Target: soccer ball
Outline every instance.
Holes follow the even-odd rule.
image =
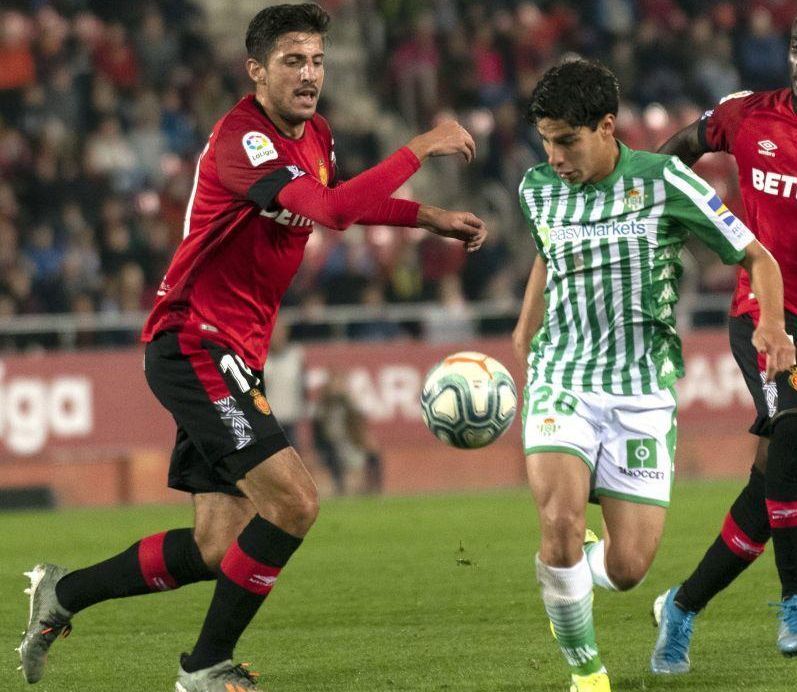
[[[458,352],[448,356],[433,367],[427,376],[421,393],[422,417],[425,424],[440,440],[454,447],[471,449],[484,447],[499,437],[510,425],[515,415],[517,400],[516,388],[512,377],[505,367],[495,359],[478,352]]]

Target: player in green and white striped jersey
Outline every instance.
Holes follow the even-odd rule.
[[[606,692],[611,688],[596,645],[592,616],[592,584],[616,590],[630,589],[641,581],[653,560],[663,529],[672,478],[675,443],[675,380],[683,374],[681,347],[675,328],[681,246],[692,231],[727,263],[739,263],[749,272],[763,313],[752,341],[767,356],[769,377],[794,363],[794,348],[784,331],[783,288],[778,265],[747,229],[720,201],[711,187],[674,157],[631,150],[614,137],[619,92],[616,77],[602,66],[577,59],[550,69],[535,88],[528,116],[542,138],[549,162],[529,169],[520,186],[520,201],[538,251],[513,339],[516,355],[529,366],[522,427],[529,479],[541,519],[542,540],[537,559],[537,576],[548,616],[571,671],[571,690]],[[584,546],[586,504],[592,487],[601,504],[607,535]]]

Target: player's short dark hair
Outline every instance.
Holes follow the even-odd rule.
[[[538,82],[532,94],[530,104],[526,114],[528,121],[534,126],[542,118],[563,120],[573,127],[586,126],[595,131],[600,120],[607,114],[617,115],[619,104],[619,84],[615,75],[606,67],[599,63],[580,59],[564,62],[549,69]]]
[[[292,32],[315,33],[325,36],[330,22],[330,15],[318,5],[314,3],[282,4],[268,7],[260,11],[251,21],[247,31],[245,42],[248,56],[263,63],[274,48],[279,37],[284,34]]]

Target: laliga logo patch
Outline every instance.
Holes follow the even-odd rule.
[[[795,365],[790,368],[789,385],[795,390],[797,390],[797,365]]]
[[[272,141],[263,133],[253,131],[245,134],[242,140],[244,150],[252,165],[257,166],[266,161],[272,160],[278,158],[278,153]]]
[[[325,163],[323,159],[319,160],[318,178],[323,185],[326,186],[328,182],[329,178],[328,171]]]
[[[256,409],[265,415],[271,415],[271,408],[266,398],[260,390],[253,388],[248,391],[253,400],[253,403]]]

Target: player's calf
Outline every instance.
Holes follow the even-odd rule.
[[[182,660],[181,667],[187,673],[195,673],[231,659],[235,645],[264,600],[272,590],[282,569],[302,542],[301,538],[293,536],[261,516],[256,515],[229,548],[222,561],[214,595],[197,642],[191,654]]]
[[[545,609],[551,623],[555,638],[570,669],[573,688],[577,690],[598,689],[608,689],[608,678],[598,653],[592,614],[592,579],[586,559],[582,553],[580,562],[571,567],[554,567],[544,563],[538,554],[536,562],[537,576]],[[601,679],[605,678],[607,688],[587,687],[587,683],[597,679],[596,675]],[[580,687],[574,684],[579,681],[584,682]]]
[[[779,413],[772,421],[766,473],[766,504],[778,572],[782,587],[782,598],[786,599],[797,594],[797,454],[797,410],[791,409]]]

